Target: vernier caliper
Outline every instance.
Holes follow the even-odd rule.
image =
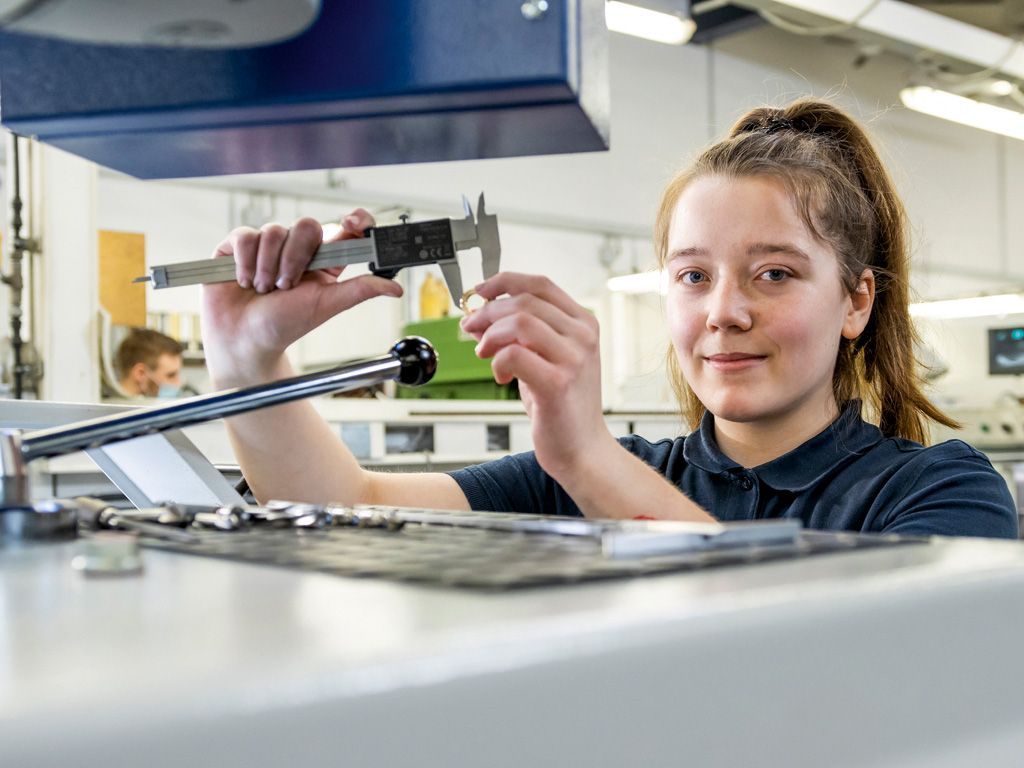
[[[497,225],[497,215],[486,213],[484,196],[481,192],[475,217],[468,200],[463,196],[465,217],[460,219],[440,219],[369,228],[365,237],[324,243],[316,251],[306,270],[316,270],[367,262],[373,274],[390,278],[403,268],[437,263],[457,307],[464,296],[457,252],[478,246],[482,254],[482,272],[485,279],[497,274],[500,264],[500,243]],[[150,275],[137,278],[134,282],[151,282],[158,289],[199,284],[234,281],[236,277],[235,262],[227,258],[211,258],[201,260],[150,267]]]

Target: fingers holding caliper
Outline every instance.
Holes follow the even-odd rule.
[[[485,211],[484,196],[481,192],[475,218],[465,198],[466,217],[461,219],[441,219],[377,227],[367,230],[366,237],[325,243],[320,246],[307,266],[306,271],[337,267],[366,262],[374,274],[392,277],[403,268],[438,263],[454,301],[458,304],[463,294],[461,274],[457,252],[479,247],[482,255],[482,271],[485,279],[497,273],[500,263],[500,242],[497,229],[497,217]],[[190,285],[233,281],[236,277],[234,262],[228,259],[204,259],[198,261],[152,266],[149,275],[138,278],[135,282],[150,282],[158,289]]]

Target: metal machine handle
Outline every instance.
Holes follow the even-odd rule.
[[[14,434],[3,435],[0,444],[0,460],[3,472],[0,510],[31,506],[24,465],[35,459],[56,456],[133,438],[179,428],[313,396],[368,386],[388,380],[396,380],[405,385],[420,385],[430,381],[436,370],[437,360],[435,351],[427,340],[417,337],[407,337],[396,343],[385,356],[352,363],[324,371],[307,374],[251,387],[232,389],[177,401],[167,405],[94,419],[32,432],[19,437]]]

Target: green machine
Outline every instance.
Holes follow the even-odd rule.
[[[436,374],[428,384],[420,387],[399,387],[396,394],[398,398],[464,399],[503,400],[518,399],[518,389],[515,381],[508,385],[499,385],[494,381],[489,360],[479,359],[474,352],[476,342],[472,337],[462,333],[459,327],[459,317],[446,317],[407,324],[402,334],[420,336],[429,340],[437,352],[438,366]]]

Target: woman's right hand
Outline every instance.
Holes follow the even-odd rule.
[[[381,295],[401,296],[401,286],[393,280],[367,275],[339,282],[340,268],[310,272],[304,270],[322,242],[323,228],[315,219],[302,218],[289,229],[277,224],[268,224],[259,229],[244,227],[234,229],[214,251],[214,258],[235,258],[236,282],[203,285],[201,326],[207,364],[214,383],[217,388],[258,383],[277,378],[280,374],[286,348],[307,333],[335,315],[370,298]],[[342,220],[342,230],[335,239],[361,238],[364,230],[374,224],[372,216],[364,209],[357,209]]]

